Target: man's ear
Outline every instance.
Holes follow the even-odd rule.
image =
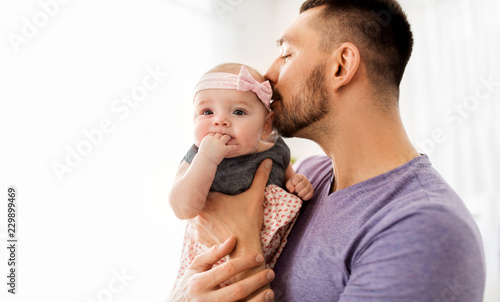
[[[273,121],[275,114],[274,112],[269,112],[265,119],[262,132],[261,138],[262,140],[266,140],[270,138],[271,134],[272,134],[274,129],[273,125]]]
[[[342,87],[347,85],[351,81],[358,70],[360,63],[361,59],[359,50],[353,43],[347,42],[341,45],[336,49],[332,55],[333,57],[333,67],[331,77],[333,81],[332,83],[334,92],[336,92]]]

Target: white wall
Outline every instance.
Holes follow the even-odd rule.
[[[0,83],[0,136],[1,140],[0,177],[1,204],[0,209],[0,230],[2,246],[6,237],[7,185],[15,185],[18,189],[18,296],[8,295],[3,277],[0,301],[88,301],[99,298],[104,301],[163,301],[169,292],[176,274],[184,224],[173,217],[166,204],[165,192],[172,181],[178,163],[192,140],[189,133],[191,92],[197,79],[213,62],[209,61],[215,52],[211,42],[216,34],[212,8],[193,11],[170,1],[138,0],[114,1],[61,1],[48,8],[52,16],[44,19],[44,11],[38,1],[1,1],[0,6]],[[0,248],[0,276],[7,276],[7,249]],[[125,95],[135,94],[138,100],[127,106]],[[107,121],[102,136],[95,134],[102,120]],[[86,153],[79,161],[70,149]],[[156,81],[147,69],[159,70]],[[24,31],[25,40],[11,40],[14,35],[22,36]],[[54,171],[56,163],[68,169]],[[115,284],[116,274],[126,278]],[[89,140],[84,133],[93,133]]]

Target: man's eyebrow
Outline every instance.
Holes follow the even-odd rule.
[[[280,47],[285,43],[293,44],[296,43],[296,39],[287,35],[285,35],[276,41],[276,45]]]

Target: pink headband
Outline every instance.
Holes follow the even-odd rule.
[[[242,91],[250,91],[255,93],[269,111],[270,109],[270,101],[272,97],[272,89],[269,81],[267,81],[260,83],[254,78],[245,66],[242,67],[239,74],[237,75],[231,73],[219,72],[206,74],[202,76],[195,88],[194,94],[202,90],[211,89],[226,89]]]

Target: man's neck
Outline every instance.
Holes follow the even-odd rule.
[[[336,125],[331,127],[332,132],[324,131],[318,131],[314,139],[331,159],[335,172],[335,181],[331,188],[331,192],[340,190],[382,174],[400,166],[420,155],[412,145],[407,135],[400,118],[399,113],[382,113],[367,109],[360,113],[359,109],[355,112],[348,112],[342,116],[336,116],[337,121],[330,121]]]

